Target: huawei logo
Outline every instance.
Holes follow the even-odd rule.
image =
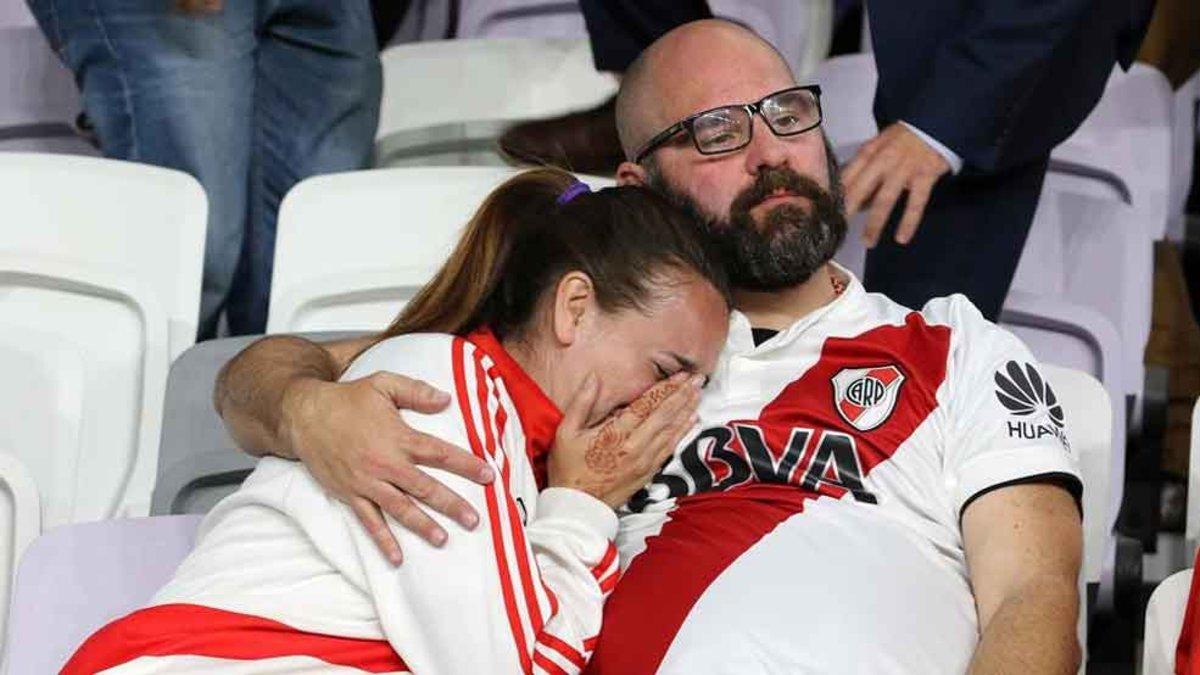
[[[1061,429],[1064,425],[1064,416],[1062,408],[1048,383],[1044,381],[1036,369],[1030,363],[1023,366],[1015,361],[1009,361],[1003,372],[997,371],[994,378],[997,386],[996,395],[1000,403],[1015,416],[1026,417],[1043,410],[1055,426]]]

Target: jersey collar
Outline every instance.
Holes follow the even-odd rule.
[[[847,279],[846,289],[832,301],[800,318],[791,325],[760,345],[754,345],[750,321],[744,314],[736,310],[731,313],[730,328],[726,348],[729,353],[742,354],[754,351],[765,352],[789,343],[798,336],[847,308],[858,305],[866,292],[858,278],[850,271],[836,262],[830,261],[837,273]]]
[[[562,420],[562,413],[541,388],[523,369],[507,351],[489,328],[481,327],[468,335],[467,339],[486,354],[495,365],[496,374],[503,380],[505,388],[517,411],[526,441],[526,451],[532,463],[539,486],[544,487],[546,483],[545,462],[555,437],[556,430]]]

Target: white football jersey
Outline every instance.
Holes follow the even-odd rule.
[[[954,673],[966,670],[978,639],[978,622],[964,554],[959,517],[972,500],[994,488],[1026,480],[1058,480],[1080,497],[1077,462],[1065,438],[1063,411],[1027,349],[1015,337],[986,320],[962,295],[936,300],[917,313],[864,289],[853,277],[840,298],[755,347],[747,318],[735,313],[722,360],[700,403],[700,424],[655,479],[626,505],[617,542],[626,573],[605,609],[604,629],[589,672],[619,675],[650,673]]]
[[[451,535],[443,548],[435,548],[388,520],[406,556],[401,567],[389,565],[349,507],[327,494],[300,463],[265,457],[240,490],[218,504],[203,521],[196,548],[149,606],[109,625],[86,642],[63,673],[298,673],[574,673],[583,668],[599,632],[603,602],[620,575],[614,538],[618,520],[611,508],[581,491],[544,488],[544,459],[562,415],[486,330],[465,339],[442,335],[411,335],[382,341],[355,360],[342,379],[355,379],[383,370],[419,378],[454,395],[454,403],[437,415],[402,413],[411,426],[472,451],[495,469],[496,481],[484,487],[440,470],[428,471],[470,501],[482,522],[470,533],[433,513]]]

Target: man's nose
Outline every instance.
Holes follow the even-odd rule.
[[[784,140],[773,133],[761,116],[756,114],[752,118],[753,130],[752,139],[746,150],[746,171],[752,175],[757,175],[762,168],[778,168],[788,164],[787,148]]]

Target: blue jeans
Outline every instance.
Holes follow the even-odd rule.
[[[379,110],[381,75],[369,0],[225,0],[223,10],[213,14],[189,15],[174,9],[174,0],[27,0],[47,37],[77,79],[87,115],[93,122],[105,156],[180,169],[198,178],[210,200],[198,339],[213,337],[223,308],[232,334],[256,333],[265,330],[278,207],[284,194],[299,180],[316,174],[364,168],[369,164]]]

